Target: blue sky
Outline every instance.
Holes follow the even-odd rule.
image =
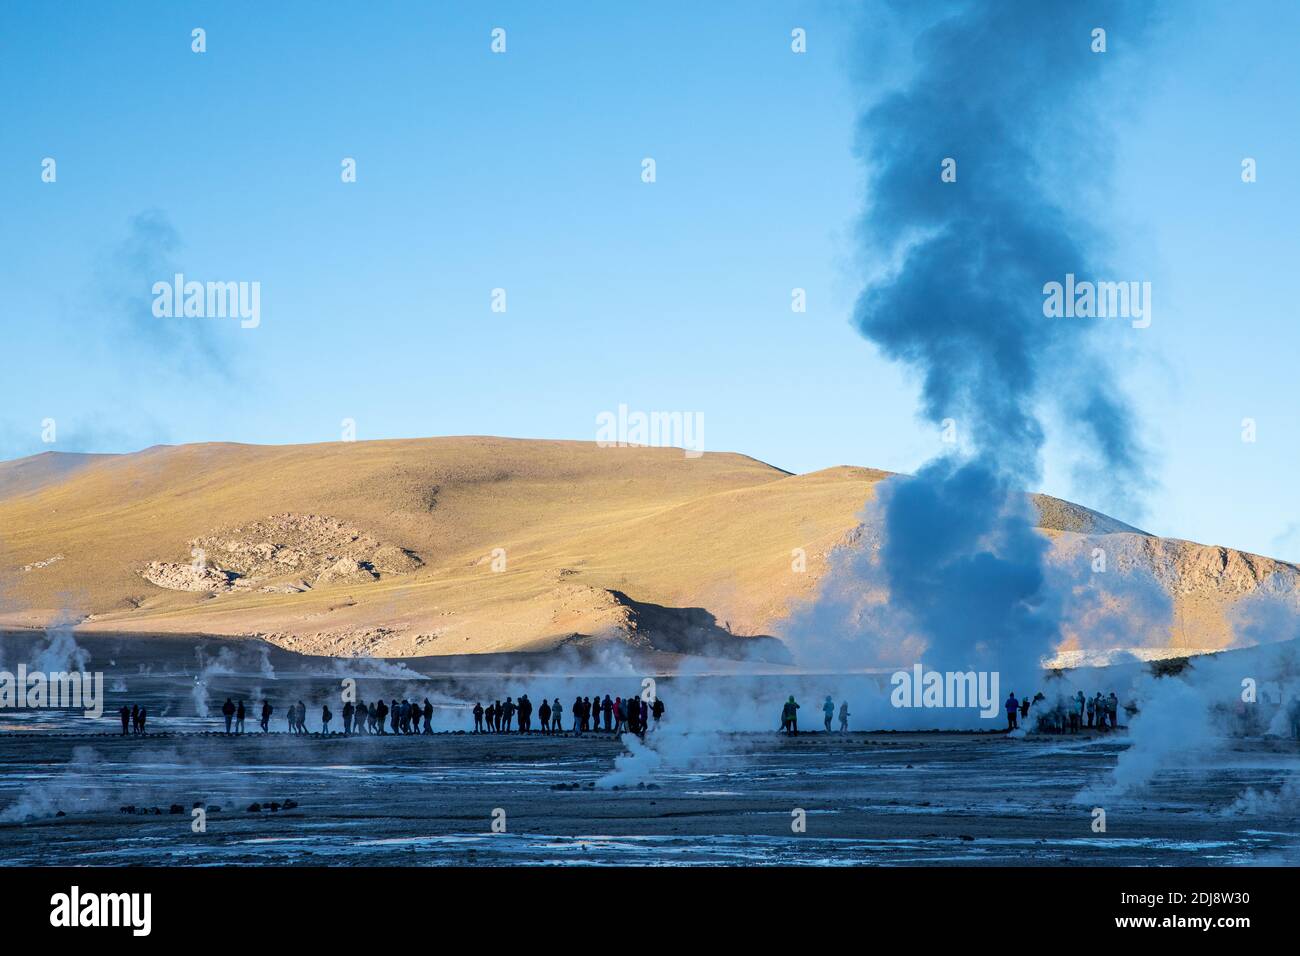
[[[9,91],[0,128],[0,313],[6,352],[0,457],[55,449],[125,451],[164,441],[336,441],[342,418],[355,418],[359,439],[460,433],[594,440],[596,415],[618,408],[701,412],[708,450],[736,450],[799,473],[848,462],[908,472],[942,449],[937,431],[917,418],[916,383],[854,331],[849,317],[865,271],[855,238],[866,181],[852,147],[864,79],[878,81],[871,52],[891,21],[877,5],[765,4],[189,4],[7,4],[0,12],[0,83]],[[1300,338],[1294,315],[1300,188],[1290,170],[1300,152],[1300,65],[1292,54],[1300,6],[1178,3],[1139,56],[1142,95],[1120,101],[1098,139],[1112,148],[1113,176],[1100,199],[1119,274],[1153,281],[1153,327],[1114,338],[1113,359],[1154,462],[1145,515],[1118,514],[1156,532],[1300,560],[1300,424],[1293,385]],[[164,256],[194,279],[260,281],[263,323],[255,330],[222,320],[152,320],[149,288],[159,270],[139,250],[172,240]],[[1077,487],[1050,445],[1043,490],[1094,505],[1107,500],[1105,489]],[[808,53],[791,54],[791,28],[807,29]],[[807,288],[808,312],[790,312],[791,288]],[[1259,182],[1241,183],[1240,161],[1257,158]],[[357,159],[358,182],[339,182],[342,158]],[[507,29],[507,53],[490,53],[492,28]],[[41,182],[42,158],[57,159],[57,183]],[[490,311],[491,289],[507,289],[507,312]],[[58,422],[58,442],[41,444],[42,419]],[[207,30],[207,53],[190,51],[192,28]],[[642,158],[655,158],[657,182],[641,182]],[[1257,441],[1242,442],[1242,418],[1256,420]]]

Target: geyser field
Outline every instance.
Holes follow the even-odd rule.
[[[0,845],[10,865],[99,864],[566,864],[1233,865],[1293,861],[1300,844],[1292,783],[1300,773],[1300,749],[1290,736],[1228,724],[1203,727],[1194,715],[1159,707],[1158,691],[1113,733],[1006,735],[998,718],[983,732],[921,730],[933,714],[891,709],[885,676],[760,673],[703,665],[655,678],[668,712],[643,746],[605,734],[571,735],[568,709],[574,695],[637,693],[642,675],[619,647],[568,657],[384,661],[307,658],[253,642],[170,636],[128,637],[96,635],[71,644],[105,674],[105,714],[95,721],[70,712],[7,710],[0,753]],[[427,697],[436,706],[432,736],[320,737],[320,705],[327,700],[337,716],[339,682],[351,676],[364,700]],[[564,735],[473,735],[470,706],[518,694],[561,699],[566,710]],[[1129,695],[1131,687],[1153,686],[1146,664],[1073,672],[1079,684]],[[58,638],[31,632],[4,636],[5,668],[46,653]],[[822,734],[820,704],[826,693],[850,703],[852,732]],[[121,737],[116,708],[139,703],[150,712],[147,737]],[[219,710],[228,696],[249,706],[246,735],[226,738]],[[793,693],[801,704],[799,737],[776,734],[781,702]],[[306,703],[310,737],[286,734],[285,709],[299,698]],[[269,736],[256,726],[263,697],[276,706]],[[206,810],[206,832],[194,832],[194,807]],[[1098,809],[1105,811],[1105,831],[1095,830]]]

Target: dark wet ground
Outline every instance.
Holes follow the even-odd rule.
[[[105,675],[109,710],[97,721],[70,712],[13,710],[0,713],[0,856],[7,865],[233,864],[502,865],[591,864],[1202,865],[1286,862],[1300,858],[1300,823],[1284,802],[1263,805],[1247,816],[1224,812],[1245,789],[1275,790],[1300,771],[1300,751],[1293,740],[1233,739],[1204,761],[1160,772],[1141,796],[1076,799],[1081,790],[1103,783],[1127,744],[1124,735],[1007,739],[990,733],[819,733],[786,739],[770,732],[706,733],[678,707],[687,685],[661,681],[670,716],[650,750],[627,762],[624,744],[610,736],[506,737],[447,732],[417,737],[295,737],[283,732],[285,703],[300,697],[308,703],[309,727],[318,728],[320,702],[337,697],[340,678],[355,676],[363,699],[430,696],[439,706],[436,727],[467,727],[466,702],[503,686],[501,675],[432,673],[422,662],[335,662],[192,638],[78,639]],[[231,737],[210,733],[226,695],[250,700],[249,730],[256,730],[254,702],[265,694],[277,703],[272,734]],[[639,680],[632,672],[611,677],[549,675],[524,681],[562,695],[566,710],[577,688],[637,691]],[[151,735],[121,738],[113,709],[125,700],[149,707]],[[705,676],[690,692],[726,705],[739,683]],[[207,806],[206,833],[192,831],[193,804]],[[6,668],[22,653],[22,639],[4,643]],[[288,801],[297,807],[248,813],[248,805]],[[1092,831],[1095,806],[1106,811],[1106,832]],[[628,787],[606,790],[617,764]],[[798,809],[806,813],[806,831],[791,829]],[[777,676],[771,699],[790,679]]]
[[[37,812],[30,823],[0,823],[0,849],[7,864],[515,864],[853,864],[1195,865],[1240,864],[1291,853],[1300,841],[1300,826],[1295,819],[1223,816],[1222,809],[1245,786],[1275,783],[1298,756],[1266,746],[1232,751],[1211,768],[1163,775],[1142,799],[1105,801],[1107,832],[1091,832],[1093,802],[1073,803],[1074,794],[1114,765],[1115,741],[1012,740],[955,734],[805,736],[743,735],[719,738],[702,764],[653,773],[649,789],[597,790],[623,747],[608,738],[480,737],[451,733],[412,738],[160,736],[143,739],[6,735],[0,755],[0,806]],[[207,816],[207,833],[192,833],[190,807],[197,801],[223,808]],[[250,802],[297,801],[293,810],[247,812]],[[792,810],[807,811],[806,833],[792,832]],[[495,810],[504,810],[505,833],[491,833]]]

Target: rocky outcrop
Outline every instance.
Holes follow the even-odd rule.
[[[186,563],[150,562],[139,574],[155,585],[173,590],[212,592],[255,589],[270,593],[294,593],[336,583],[362,583],[413,571],[423,564],[417,555],[325,515],[278,514],[250,524],[211,532],[188,542],[192,560]]]

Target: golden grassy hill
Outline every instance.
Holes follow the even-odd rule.
[[[864,504],[886,472],[847,466],[796,476],[739,454],[711,453],[690,460],[677,448],[599,448],[594,443],[460,437],[286,446],[207,444],[163,447],[117,456],[44,455],[0,464],[0,624],[34,626],[71,618],[88,630],[266,635],[283,646],[310,653],[398,656],[541,649],[599,634],[669,650],[713,651],[754,635],[776,634],[793,601],[812,596],[831,550],[856,528]],[[1103,534],[1170,545],[1158,557],[1177,566],[1184,541],[1171,544],[1064,501],[1038,497],[1044,527],[1061,537]],[[1215,560],[1196,552],[1197,585],[1179,600],[1197,609],[1195,646],[1225,645],[1223,611],[1239,591],[1215,581]],[[1264,578],[1282,565],[1245,555]],[[806,553],[806,574],[792,571],[796,548]]]

